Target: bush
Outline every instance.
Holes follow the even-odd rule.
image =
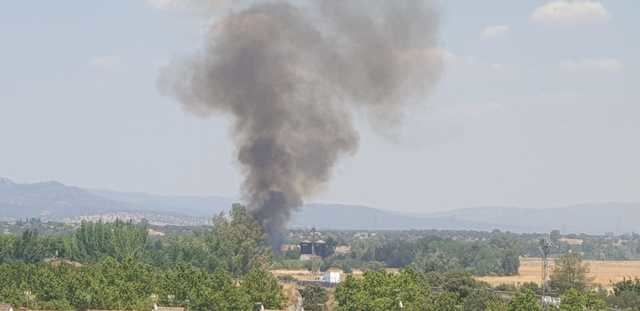
[[[565,292],[561,299],[560,311],[597,311],[606,310],[607,308],[606,302],[592,292],[584,293],[579,291],[575,289],[570,289]]]
[[[422,310],[431,304],[430,288],[428,283],[418,274],[410,270],[405,270],[400,273],[394,274],[383,271],[373,272],[366,272],[362,278],[357,279],[352,276],[348,276],[345,281],[337,287],[335,296],[339,306],[338,310],[345,311],[359,311],[363,310],[378,311],[396,310],[401,303],[406,310]]]
[[[541,311],[542,309],[538,298],[533,291],[527,289],[523,289],[516,294],[513,299],[508,306],[508,311]]]
[[[327,291],[323,288],[316,286],[308,286],[300,290],[299,290],[304,302],[304,310],[313,311],[324,311],[324,306],[328,300]]]

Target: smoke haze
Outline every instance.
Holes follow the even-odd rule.
[[[191,58],[172,64],[161,75],[160,84],[162,89],[179,100],[187,110],[204,117],[219,113],[233,117],[233,137],[244,176],[243,195],[252,213],[265,229],[275,246],[279,242],[292,210],[302,205],[304,198],[314,194],[329,181],[334,166],[341,157],[356,152],[360,138],[352,120],[354,113],[366,113],[374,128],[384,129],[401,121],[403,107],[413,99],[422,99],[440,77],[442,61],[437,48],[438,14],[430,1],[420,0],[360,0],[350,1],[326,0],[298,6],[292,2],[261,2],[238,12],[230,14],[210,27],[204,49]]]

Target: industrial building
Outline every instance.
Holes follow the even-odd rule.
[[[305,240],[300,243],[300,249],[301,259],[310,259],[314,257],[319,257],[323,258],[328,256],[329,252],[328,253],[328,248],[326,242],[322,240],[315,241],[311,241]]]

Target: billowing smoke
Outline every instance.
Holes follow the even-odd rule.
[[[237,157],[244,174],[243,194],[252,212],[277,246],[292,211],[301,206],[304,198],[315,193],[330,180],[333,167],[340,157],[357,151],[359,137],[352,120],[354,113],[366,113],[374,127],[387,127],[400,122],[403,108],[409,101],[424,100],[424,95],[432,88],[440,75],[442,61],[437,46],[438,15],[429,0],[315,0],[307,2],[261,2],[219,20],[210,28],[204,50],[188,60],[171,65],[161,76],[161,88],[173,95],[191,112],[204,116],[220,113],[233,117],[233,138],[237,147]]]

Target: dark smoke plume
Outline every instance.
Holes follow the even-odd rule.
[[[236,13],[232,13],[211,27],[204,50],[192,58],[169,67],[161,77],[161,87],[177,98],[188,110],[203,116],[221,112],[234,117],[233,135],[244,176],[243,193],[250,209],[274,242],[278,243],[292,210],[302,205],[305,197],[311,195],[328,182],[335,164],[339,158],[357,151],[359,137],[352,120],[352,113],[366,113],[375,127],[386,127],[400,121],[403,107],[411,99],[419,99],[431,89],[440,75],[442,61],[436,45],[438,16],[429,0],[316,0],[297,6],[292,1],[262,2]]]

